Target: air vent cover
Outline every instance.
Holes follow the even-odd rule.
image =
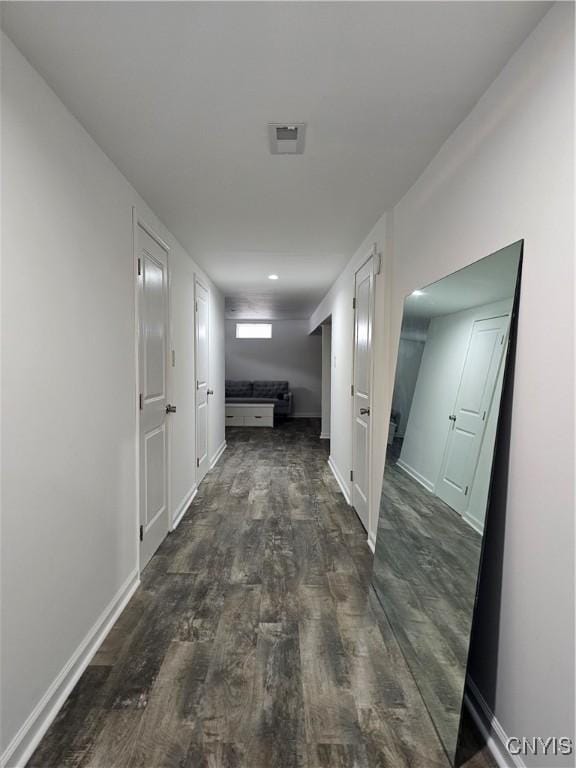
[[[270,146],[270,150],[272,154],[302,154],[304,150],[304,144],[306,127],[306,123],[269,123],[268,127]]]

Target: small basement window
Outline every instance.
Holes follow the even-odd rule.
[[[236,323],[236,339],[272,339],[272,324],[268,323]]]

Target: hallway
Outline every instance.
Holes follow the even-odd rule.
[[[0,21],[2,225],[0,647],[0,768],[485,768],[503,765],[575,768],[574,356],[574,67],[576,2],[270,2],[184,0],[180,2],[3,2]],[[404,439],[401,467],[382,488],[388,441]],[[461,722],[467,712],[485,738]],[[555,454],[542,438],[554,431]],[[459,732],[466,750],[454,759]],[[551,402],[562,417],[551,426]]]
[[[100,649],[28,764],[37,768],[136,768],[264,768],[301,766],[305,768],[373,768],[377,766],[424,768],[448,765],[414,683],[386,624],[380,629],[367,597],[372,562],[364,530],[340,493],[328,467],[325,441],[319,441],[319,420],[290,420],[274,429],[228,429],[228,447],[219,464],[208,474],[179,528],[167,538],[142,575],[142,585]],[[467,765],[487,765],[480,753]]]

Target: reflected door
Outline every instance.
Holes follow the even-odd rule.
[[[371,381],[372,373],[372,323],[374,282],[373,257],[356,273],[355,286],[354,351],[353,414],[353,458],[352,483],[352,504],[365,528],[369,528],[369,474],[370,440]]]
[[[166,380],[168,278],[167,252],[163,246],[138,224],[137,231],[138,267],[139,325],[140,432],[139,437],[140,459],[140,568],[145,566],[168,532],[169,520],[167,497],[167,481]]]
[[[195,286],[196,342],[195,358],[196,370],[196,443],[197,471],[196,480],[198,484],[207,472],[209,463],[208,452],[208,362],[209,293],[202,283],[196,280]]]
[[[448,416],[451,424],[448,434],[441,473],[436,488],[436,494],[458,513],[464,514],[468,508],[472,486],[478,462],[487,418],[492,401],[504,350],[509,321],[508,315],[487,319],[479,320],[474,323],[453,413]]]

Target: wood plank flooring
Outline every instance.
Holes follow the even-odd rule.
[[[228,429],[228,448],[217,466],[206,477],[178,529],[166,539],[143,574],[139,588],[28,763],[30,768],[445,768],[449,765],[424,705],[388,624],[375,610],[370,590],[371,556],[361,524],[345,502],[328,467],[326,443],[318,438],[320,426],[316,420],[292,420],[273,429]],[[491,765],[471,734],[468,768]]]
[[[399,452],[395,445],[388,453],[382,495],[374,565],[373,584],[397,639],[448,753],[454,755],[456,750],[481,549],[482,536],[444,502],[407,474],[395,461],[394,454]]]

